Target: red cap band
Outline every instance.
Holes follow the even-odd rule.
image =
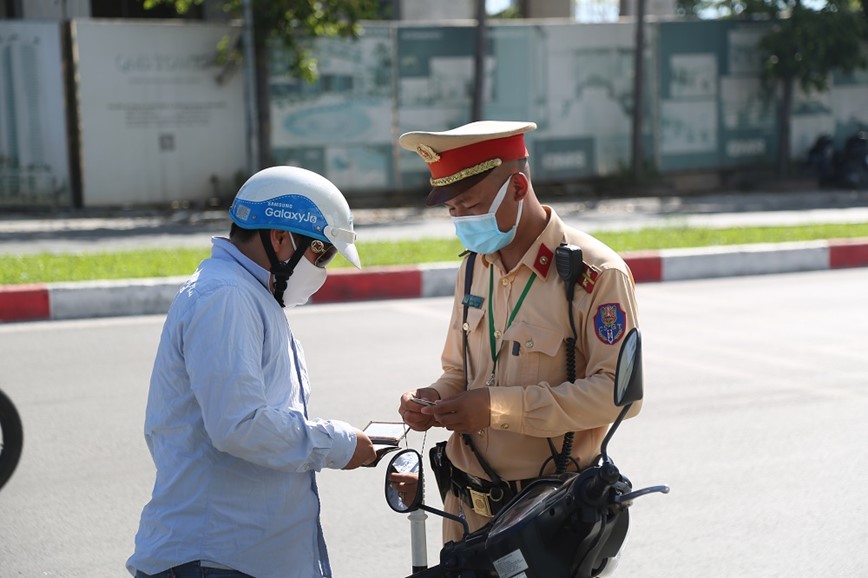
[[[475,143],[443,152],[438,152],[439,160],[428,164],[433,179],[439,179],[456,175],[462,171],[495,159],[499,159],[504,162],[520,159],[528,156],[523,133],[512,136]]]

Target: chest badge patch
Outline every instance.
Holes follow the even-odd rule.
[[[623,336],[625,332],[626,315],[624,311],[618,303],[608,303],[600,306],[594,318],[594,322],[595,332],[598,338],[604,343],[610,345],[617,343]]]

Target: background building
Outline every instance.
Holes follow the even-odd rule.
[[[644,157],[661,176],[773,168],[779,146],[776,103],[762,95],[756,47],[768,24],[730,20],[708,21],[650,20],[645,28],[643,101],[633,102],[635,21],[580,23],[572,17],[488,20],[485,44],[479,48],[473,19],[436,20],[445,5],[472,13],[475,3],[400,1],[400,21],[364,22],[359,41],[320,37],[309,44],[318,61],[319,79],[311,85],[274,68],[270,76],[270,156],[273,163],[302,165],[327,176],[358,202],[371,198],[412,202],[427,185],[427,171],[412,154],[396,146],[398,135],[409,130],[443,130],[471,121],[477,55],[483,55],[483,118],[533,120],[540,128],[527,136],[537,184],[568,188],[584,180],[621,177],[631,166],[632,113],[638,104],[643,110],[642,142]],[[208,2],[184,20],[153,19],[132,1],[36,0],[0,3],[6,15],[40,15],[38,19],[6,17],[0,24],[0,207],[83,207],[219,205],[231,197],[248,174],[245,143],[247,134],[242,68],[217,63],[217,44],[223,37],[238,38],[241,30]],[[830,134],[839,145],[856,130],[868,128],[868,72],[832,76],[826,93],[798,94],[791,118],[793,158],[803,158],[819,134]],[[572,3],[553,1],[535,4],[538,10],[568,12]],[[272,63],[287,57],[275,48]]]

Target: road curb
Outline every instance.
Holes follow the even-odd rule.
[[[868,239],[759,244],[629,253],[623,255],[637,283],[658,282],[834,269],[868,266]],[[0,286],[0,322],[73,319],[166,313],[184,277],[165,278]],[[313,298],[312,303],[329,303],[387,299],[447,296],[452,294],[458,267],[456,262],[405,267],[371,268],[359,271],[341,269],[330,273],[325,285]]]

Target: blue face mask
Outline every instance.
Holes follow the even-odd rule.
[[[502,186],[495,197],[487,214],[458,217],[451,217],[456,230],[456,234],[466,248],[474,252],[482,254],[492,254],[507,246],[514,239],[522,211],[522,201],[519,202],[515,225],[506,232],[500,231],[496,218],[496,213],[506,194],[509,185],[512,179],[510,177]]]

